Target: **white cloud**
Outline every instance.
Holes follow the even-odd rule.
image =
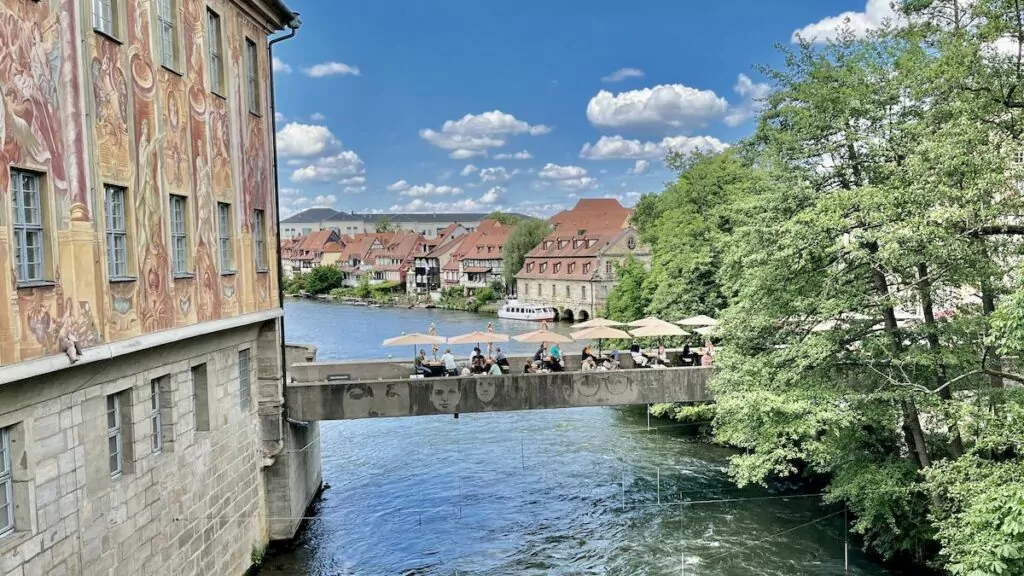
[[[636,161],[634,167],[628,170],[627,173],[631,174],[638,175],[646,173],[649,168],[650,162],[642,159]]]
[[[316,122],[321,122],[325,120],[327,118],[322,113],[316,112],[310,115],[310,120]]]
[[[403,179],[395,182],[386,188],[390,191],[403,191],[408,189],[411,185],[407,181]]]
[[[736,126],[756,116],[764,108],[764,100],[769,94],[772,88],[766,83],[756,83],[743,73],[738,76],[737,82],[734,86],[734,91],[744,99],[739,105],[731,107],[723,122],[730,126]]]
[[[335,75],[348,75],[359,76],[361,73],[358,67],[348,65],[343,63],[332,61],[322,63],[303,69],[303,73],[310,77],[317,78]]]
[[[286,161],[285,164],[291,167],[297,167],[305,165],[307,162],[307,160],[295,158]]]
[[[275,55],[272,59],[272,72],[279,72],[287,74],[292,72],[291,66],[286,63],[278,58]]]
[[[520,172],[517,170],[507,171],[503,166],[496,166],[498,167],[493,167],[481,169],[479,173],[482,182],[499,181],[506,181]]]
[[[460,175],[465,177],[474,173],[478,171],[478,168],[472,164],[468,164],[461,170]]]
[[[276,122],[280,122],[284,121],[285,117],[281,112],[277,111],[275,111],[275,120]]]
[[[333,195],[319,195],[312,199],[311,207],[324,207],[333,208],[336,202],[337,202],[337,198]]]
[[[601,79],[604,82],[619,82],[629,78],[639,78],[644,76],[644,72],[639,69],[626,67],[628,68],[621,68]]]
[[[526,160],[534,158],[528,151],[524,150],[519,152],[513,153],[504,153],[496,154],[493,158],[500,160],[507,159]]]
[[[538,176],[542,178],[553,179],[566,179],[583,177],[587,174],[587,170],[581,167],[572,165],[568,166],[560,166],[552,163],[548,163],[540,171]]]
[[[414,197],[445,195],[460,195],[464,193],[460,187],[456,187],[444,185],[439,186],[432,183],[428,183],[421,185],[410,186],[406,183],[405,187],[400,191],[400,195]]]
[[[307,158],[322,155],[330,149],[341,145],[341,142],[337,140],[326,126],[303,124],[291,121],[277,132],[277,148],[280,155],[286,157],[300,157]]]
[[[516,205],[511,208],[515,211],[527,215],[539,218],[547,218],[558,212],[567,209],[565,205],[558,203],[548,203],[528,202]]]
[[[666,137],[659,142],[628,140],[619,135],[614,136],[603,136],[595,144],[585,143],[580,152],[580,158],[597,160],[610,159],[663,159],[671,149],[685,153],[690,153],[698,149],[709,152],[718,152],[726,149],[729,145],[711,136],[682,136]]]
[[[365,176],[354,176],[349,178],[345,178],[340,181],[341,185],[354,186],[361,186],[365,184],[366,180]]]
[[[596,126],[612,127],[635,126],[657,126],[687,129],[705,126],[709,120],[725,115],[728,107],[727,101],[710,90],[700,90],[678,84],[672,84],[614,94],[603,89],[591,99],[587,107],[587,116],[590,122]]]
[[[486,157],[487,153],[486,150],[478,150],[456,149],[449,153],[449,157],[453,159],[460,160],[475,157]]]
[[[489,190],[480,199],[466,198],[451,202],[430,202],[420,198],[415,198],[406,204],[395,204],[388,209],[393,212],[473,212],[496,208],[490,200],[497,200],[496,192],[493,196]]]
[[[881,28],[887,20],[898,21],[898,17],[891,4],[891,0],[867,0],[864,12],[847,11],[835,16],[831,16],[803,27],[793,32],[790,40],[795,43],[802,39],[816,43],[825,43],[839,38],[844,30],[848,30],[855,38],[861,38],[865,36],[871,31]]]
[[[294,182],[324,182],[333,181],[360,174],[364,172],[363,161],[354,151],[346,150],[333,155],[318,158],[312,163],[297,169],[292,174],[290,179]]]
[[[366,186],[347,186],[342,190],[346,193],[353,194],[360,193],[366,190]]]
[[[494,205],[499,199],[501,194],[507,190],[500,186],[495,186],[490,189],[479,198],[479,203],[486,205]]]
[[[550,132],[551,128],[544,125],[532,125],[500,110],[494,110],[477,115],[468,114],[457,120],[449,120],[444,123],[439,131],[431,129],[422,129],[419,133],[422,138],[437,147],[447,150],[453,150],[460,153],[459,158],[467,158],[469,152],[481,152],[491,148],[497,148],[505,145],[508,136],[521,134],[540,135]],[[454,151],[451,156],[456,159]]]
[[[595,178],[583,176],[585,177],[562,179],[557,181],[556,185],[566,190],[583,190],[592,189],[596,187],[597,182]]]
[[[295,197],[301,195],[301,190],[296,188],[290,188],[287,187],[279,189],[279,196],[288,197]]]

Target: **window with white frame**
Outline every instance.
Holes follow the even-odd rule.
[[[253,229],[255,253],[257,271],[268,271],[265,247],[265,224],[264,211],[257,208],[254,212]]]
[[[106,209],[107,245],[108,273],[109,279],[126,278],[128,274],[127,249],[127,233],[125,211],[125,201],[126,197],[124,188],[116,186],[106,185],[105,189]]]
[[[45,280],[45,242],[41,190],[41,174],[17,170],[11,170],[11,185],[16,272],[18,283],[38,282]]]
[[[12,463],[10,443],[10,428],[0,428],[0,537],[14,530],[13,478],[12,473]]]
[[[221,270],[222,273],[233,271],[231,217],[231,208],[230,204],[224,203],[218,203],[218,246]]]
[[[160,379],[152,379],[150,383],[151,400],[150,403],[150,416],[152,432],[151,441],[153,453],[158,453],[162,451],[163,445],[162,425],[160,395]]]
[[[122,424],[121,419],[121,405],[124,392],[107,396],[107,423],[109,467],[110,477],[118,477],[123,473],[124,469]]]
[[[240,395],[240,406],[243,412],[248,412],[251,404],[250,377],[250,350],[246,349],[238,352],[239,387]]]
[[[260,99],[258,78],[257,74],[258,66],[258,55],[256,43],[250,39],[245,38],[245,63],[247,87],[248,111],[253,114],[260,115]]]
[[[607,279],[611,279],[613,276],[613,264],[610,260],[606,264],[606,275]]]
[[[220,16],[212,10],[207,9],[207,30],[208,62],[210,77],[210,90],[219,95],[224,95],[224,67],[222,53],[222,45],[221,23]]]
[[[92,21],[94,30],[101,32],[115,38],[118,31],[118,0],[92,0]]]
[[[170,195],[170,222],[172,267],[173,273],[177,275],[188,274],[188,241],[187,226],[186,197],[177,195]]]
[[[173,70],[177,70],[178,64],[178,56],[177,54],[178,46],[176,34],[176,12],[175,0],[157,0],[157,13],[158,31],[161,50],[161,64],[166,67]]]

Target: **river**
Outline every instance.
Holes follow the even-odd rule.
[[[267,557],[261,575],[527,575],[752,576],[836,575],[844,574],[844,516],[841,508],[822,505],[818,497],[777,487],[736,489],[727,476],[728,449],[695,441],[688,427],[654,419],[649,425],[642,410],[583,408],[577,409],[366,420],[321,423],[323,478],[328,487],[310,512],[313,517],[292,548]],[[500,320],[460,312],[356,307],[306,300],[286,303],[286,333],[289,341],[316,344],[320,360],[383,357],[396,351],[380,347],[382,339],[405,332],[424,331],[434,321],[439,335],[453,335],[483,328],[490,319],[499,332],[513,333],[537,328],[534,324]],[[851,543],[849,574],[860,576],[894,574],[873,563]],[[511,352],[529,351],[527,345],[510,344]]]

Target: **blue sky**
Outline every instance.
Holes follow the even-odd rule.
[[[892,15],[887,0],[739,0],[708,2],[689,0],[490,1],[472,0],[378,0],[359,2],[289,0],[304,22],[296,37],[274,47],[282,217],[316,205],[358,211],[488,211],[499,208],[546,216],[584,197],[615,197],[630,206],[641,193],[658,191],[671,176],[661,161],[666,149],[719,149],[751,133],[759,99],[771,89],[753,67],[781,64],[774,43],[791,44],[795,33],[824,42],[842,25],[862,34]]]

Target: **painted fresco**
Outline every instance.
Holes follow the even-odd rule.
[[[278,306],[275,275],[255,273],[252,255],[252,209],[266,209],[268,264],[276,262],[269,112],[260,117],[249,114],[244,105],[243,62],[244,28],[260,45],[260,72],[268,78],[265,31],[245,21],[233,3],[213,1],[210,5],[221,13],[228,61],[228,101],[210,94],[205,86],[205,1],[179,1],[183,77],[161,68],[153,51],[153,0],[126,0],[122,44],[77,26],[90,18],[90,3],[77,0],[0,1],[0,366],[57,353],[73,338],[83,348],[179,326],[208,321]],[[68,233],[54,236],[48,287],[18,288],[13,267],[8,169],[12,165],[43,172],[52,224]],[[112,283],[107,280],[102,211],[104,182],[128,187],[129,273],[138,279]],[[193,278],[174,278],[171,273],[168,222],[170,192],[188,196]],[[236,275],[221,275],[218,259],[216,209],[218,199],[233,204]]]

